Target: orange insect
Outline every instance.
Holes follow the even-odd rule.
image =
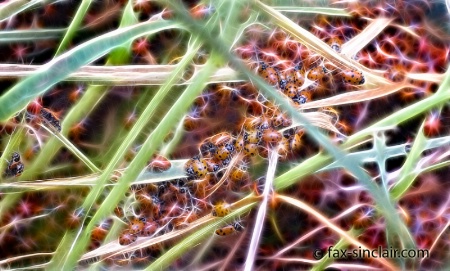
[[[334,50],[339,53],[341,52],[342,40],[340,38],[335,37],[331,38],[328,42],[329,46]]]
[[[260,62],[260,65],[257,71],[259,75],[265,79],[269,84],[274,85],[279,83],[279,77],[277,72],[275,68],[271,67],[264,62]]]
[[[322,66],[317,66],[309,70],[308,75],[307,73],[307,78],[310,80],[314,81],[321,80],[326,74],[326,69]]]
[[[239,151],[243,150],[245,142],[244,139],[244,137],[241,133],[234,142],[234,146],[236,150],[236,151],[241,152]]]
[[[128,230],[126,230],[122,232],[119,237],[119,244],[125,246],[123,245],[128,245],[136,241],[137,240],[137,236],[134,234],[130,233],[130,231]]]
[[[304,76],[305,72],[302,67],[301,64],[299,64],[295,66],[291,76],[291,80],[298,86],[296,87],[301,87],[304,83],[305,82],[305,78]]]
[[[217,150],[217,146],[212,143],[209,139],[205,139],[200,146],[200,152],[203,157],[207,157],[212,155],[215,154],[216,150]]]
[[[223,236],[227,236],[232,234],[236,232],[239,232],[243,230],[243,226],[241,225],[237,222],[236,222],[232,224],[216,230],[215,233],[218,235]]]
[[[271,120],[272,121],[272,125],[273,127],[277,127],[281,125],[281,126],[286,127],[292,125],[292,121],[284,114],[280,112],[276,112],[273,116]]]
[[[17,177],[21,175],[23,173],[24,167],[23,163],[21,162],[21,158],[19,154],[20,153],[14,152],[13,153],[11,157],[11,160],[8,161],[8,165],[6,169],[4,174],[8,177],[13,176]]]
[[[102,226],[98,226],[94,228],[91,233],[91,238],[92,240],[101,241],[106,237],[107,232],[106,228],[105,230]]]
[[[361,71],[353,70],[347,70],[342,72],[342,75],[344,82],[354,85],[360,85],[365,83],[365,79],[363,74]]]
[[[254,157],[258,154],[258,145],[253,143],[246,143],[244,146],[244,154],[249,156]]]
[[[219,159],[213,158],[205,158],[207,164],[207,168],[208,172],[217,172],[221,167],[221,161]]]
[[[293,137],[290,142],[290,145],[291,151],[295,151],[300,149],[302,145],[302,141],[301,140],[303,133],[303,131],[298,131]]]
[[[238,182],[247,179],[249,177],[248,172],[240,168],[234,168],[231,173],[230,176],[230,177],[233,182]]]
[[[158,155],[149,163],[148,168],[152,171],[157,172],[161,172],[169,170],[171,167],[171,162],[166,158],[160,155]]]
[[[128,230],[132,234],[140,234],[142,231],[144,227],[146,221],[145,218],[135,218],[130,222]]]
[[[217,148],[216,152],[214,156],[215,158],[220,160],[222,161],[230,157],[234,151],[235,149],[233,144],[227,143],[224,146]]]
[[[293,100],[295,104],[300,105],[305,103],[310,100],[311,100],[311,92],[309,91],[301,91],[296,97],[291,100]]]
[[[230,205],[224,202],[217,203],[214,207],[212,214],[213,216],[222,217],[223,217],[229,214],[231,211]]]
[[[205,159],[199,157],[195,157],[188,160],[185,165],[185,169],[188,176],[196,178],[201,178],[205,177],[208,172],[207,167],[207,163]]]
[[[144,236],[150,236],[154,234],[158,228],[158,224],[156,222],[152,221],[146,221],[141,231],[141,235]]]
[[[226,132],[222,132],[213,136],[209,139],[211,143],[218,147],[223,146],[227,143],[230,143],[233,139],[232,135],[230,133]]]
[[[292,81],[291,81],[287,83],[285,88],[283,89],[283,93],[287,96],[292,99],[293,98],[297,95],[297,85]]]
[[[281,141],[282,140],[282,136],[280,132],[273,128],[269,128],[269,129],[264,130],[262,134],[262,141],[269,144],[270,143],[277,143]]]
[[[260,142],[262,135],[262,134],[260,130],[252,130],[248,131],[245,131],[244,134],[244,142],[247,143],[257,144]]]

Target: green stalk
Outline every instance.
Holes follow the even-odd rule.
[[[96,85],[90,85],[75,106],[72,107],[62,121],[62,129],[61,134],[67,137],[71,127],[78,122],[90,115],[103,98],[107,92],[108,88]],[[51,137],[44,145],[36,158],[29,167],[29,173],[25,172],[22,179],[28,179],[32,177],[42,169],[46,167],[54,157],[62,145],[56,138]],[[127,63],[131,56],[130,52],[131,42],[128,42],[127,44],[113,50],[110,54],[107,60],[107,65],[112,64],[116,65]],[[138,22],[133,11],[132,2],[130,1],[127,5],[124,10],[119,28],[129,26]]]
[[[0,97],[0,120],[7,120],[15,113],[20,111],[30,102],[50,89],[54,85],[68,77],[71,73],[101,57],[109,52],[113,49],[120,46],[141,36],[153,34],[167,29],[182,28],[182,26],[167,20],[159,20],[141,23],[128,27],[115,30],[90,40],[53,59],[31,76],[21,81]]]
[[[74,17],[71,22],[63,39],[59,45],[59,46],[55,54],[57,56],[67,49],[69,43],[70,43],[74,36],[76,31],[78,30],[81,23],[86,14],[89,7],[92,2],[92,0],[83,0],[80,5]]]
[[[63,248],[56,254],[54,258],[64,259],[64,261],[52,266],[61,270],[73,268],[78,260],[81,256],[89,240],[89,234],[97,222],[108,215],[121,199],[132,181],[137,178],[142,169],[156,149],[156,146],[160,146],[165,136],[170,130],[172,126],[188,109],[191,103],[202,90],[204,81],[208,79],[211,74],[214,70],[210,65],[203,70],[209,72],[200,72],[197,80],[186,89],[164,118],[150,135],[117,184],[106,198],[85,229],[81,228],[82,232],[74,239],[75,245],[70,250]],[[117,164],[148,122],[155,112],[157,107],[172,87],[179,79],[181,75],[200,47],[199,41],[194,41],[177,67],[149,104],[140,117],[127,136],[122,145],[99,178],[98,183],[88,195],[85,200],[83,207],[88,213],[103,190],[105,182],[109,180],[111,175]]]
[[[0,31],[0,43],[6,43],[8,44],[12,42],[28,42],[40,40],[47,40],[59,38],[65,31],[65,29],[35,29],[31,30],[18,30],[4,31]]]

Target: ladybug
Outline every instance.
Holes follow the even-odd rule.
[[[234,182],[238,182],[240,181],[248,178],[248,173],[244,170],[240,168],[234,168],[230,175],[231,180]]]
[[[122,207],[118,206],[114,209],[114,214],[119,218],[123,218],[124,216],[124,211]]]
[[[261,122],[261,118],[257,116],[252,116],[254,117],[248,117],[244,119],[243,124],[243,128],[246,130],[252,130],[259,126],[260,126]]]
[[[272,85],[278,84],[279,82],[279,77],[277,71],[272,67],[271,67],[264,62],[260,62],[260,65],[257,71],[259,75],[265,79],[265,81]]]
[[[279,127],[280,125],[284,127],[288,127],[292,125],[292,123],[291,119],[288,118],[286,114],[282,113],[279,111],[275,111],[271,119],[271,123],[273,127]]]
[[[236,151],[241,152],[239,151],[243,150],[245,142],[244,140],[244,136],[242,134],[237,137],[237,138],[234,142],[234,146],[236,150]]]
[[[254,157],[258,154],[258,145],[254,143],[246,143],[244,146],[244,154],[249,156]]]
[[[280,132],[273,128],[272,128],[265,130],[262,134],[262,140],[266,143],[277,143],[281,141],[282,140],[282,136]]]
[[[222,160],[222,164],[224,167],[228,166],[231,162],[231,158],[232,160],[231,156],[229,157],[225,158],[227,159]]]
[[[311,100],[311,92],[307,91],[302,91],[299,93],[292,99],[295,104],[300,105],[305,103],[310,100]]]
[[[278,74],[279,80],[278,85],[280,89],[285,89],[285,88],[287,84],[290,80],[290,78],[286,76],[285,72],[281,71],[283,72],[278,72]]]
[[[60,122],[56,116],[49,110],[45,108],[41,108],[40,113],[40,115],[44,120],[45,121],[53,127],[59,132],[61,132],[61,127]]]
[[[322,66],[317,66],[309,70],[308,75],[307,73],[307,78],[312,81],[315,81],[320,80],[324,77],[326,73],[326,69]]]
[[[166,158],[160,155],[158,155],[149,163],[148,167],[151,171],[156,172],[161,172],[169,170],[171,167],[171,162]]]
[[[296,85],[297,87],[301,87],[304,83],[305,82],[304,71],[302,67],[303,66],[299,64],[295,66],[291,77],[293,81]]]
[[[304,95],[297,95],[292,99],[294,103],[298,105],[305,104],[308,100],[308,98]]]
[[[141,231],[141,235],[144,236],[150,236],[154,234],[158,228],[158,224],[156,222],[152,221],[146,221]]]
[[[207,168],[208,172],[215,172],[219,171],[221,167],[220,162],[221,161],[215,158],[206,158]]]
[[[155,196],[152,196],[147,193],[143,192],[141,192],[137,194],[136,199],[140,205],[144,208],[150,208],[154,205],[159,203],[159,199]]]
[[[123,246],[128,245],[136,241],[137,240],[137,236],[134,234],[130,233],[130,231],[128,230],[126,230],[122,232],[119,237],[119,244]]]
[[[292,138],[290,142],[290,146],[292,151],[300,149],[300,148],[302,144],[301,145],[301,140],[302,134],[296,133],[293,138]]]
[[[131,234],[140,234],[142,231],[144,227],[146,220],[145,218],[135,218],[130,222],[129,227],[129,229],[128,229]]]
[[[13,163],[17,163],[20,162],[21,158],[19,153],[17,152],[13,152],[12,157],[11,155],[11,160]]]
[[[365,79],[363,74],[361,71],[353,70],[346,70],[341,73],[343,78],[344,82],[348,83],[352,85],[361,85],[365,83]]]
[[[176,229],[182,229],[188,227],[190,223],[191,223],[198,219],[198,215],[194,212],[190,211],[186,216],[182,217],[178,217],[174,219],[174,224]]]
[[[265,115],[261,117],[260,125],[257,126],[257,129],[261,131],[262,131],[269,128],[271,123],[271,119]]]
[[[288,127],[292,125],[292,120],[284,114],[281,114],[282,120],[282,126],[284,127]]]
[[[271,120],[271,122],[272,126],[277,127],[281,125],[282,125],[283,121],[283,114],[279,112],[278,112],[274,114]]]
[[[5,171],[5,175],[8,177],[12,176],[17,177],[18,177],[23,173],[24,169],[24,164],[20,161],[16,162],[15,163],[13,159],[12,160],[8,162],[8,166]]]
[[[200,146],[200,152],[203,157],[207,157],[215,153],[217,148],[214,144],[209,141],[209,139],[206,139]]]
[[[136,198],[140,205],[146,212],[148,214],[154,218],[156,218],[160,217],[161,211],[161,204],[163,203],[158,197],[153,195],[151,197],[149,194],[143,193],[139,193]]]
[[[230,157],[232,153],[233,153],[235,149],[233,145],[234,144],[226,143],[225,145],[217,149],[215,154],[214,156],[215,158],[223,161],[224,160]]]
[[[260,142],[262,135],[261,131],[259,130],[251,130],[253,131],[244,132],[244,142],[247,143],[257,144]]]
[[[290,142],[289,138],[283,137],[280,143],[278,150],[279,155],[284,159],[286,158],[291,149],[290,148]]]
[[[284,131],[283,132],[283,137],[287,139],[288,139],[292,138],[295,134],[296,132],[294,128],[289,128],[291,129],[288,129]]]
[[[13,152],[11,156],[11,160],[8,161],[8,165],[6,169],[4,174],[8,177],[13,176],[17,177],[21,175],[22,172],[23,174],[24,166],[22,162],[21,163],[21,158],[19,153],[17,152]]]
[[[206,160],[197,156],[188,160],[185,165],[185,169],[188,176],[196,178],[203,178],[208,173]]]
[[[183,121],[183,125],[184,129],[185,130],[189,132],[194,130],[200,127],[201,125],[201,123],[200,118],[195,118],[191,116],[186,116]]]
[[[233,139],[233,138],[230,133],[225,132],[221,132],[211,137],[210,140],[215,146],[219,147],[225,145],[226,143],[230,143]]]
[[[237,222],[230,225],[228,225],[222,228],[216,230],[215,233],[220,236],[227,236],[233,234],[233,233],[242,231],[243,229],[242,225],[241,225]]]
[[[213,216],[222,217],[223,217],[227,215],[231,212],[230,205],[224,202],[222,202],[215,205],[212,214]]]
[[[293,81],[289,81],[284,89],[283,88],[283,93],[287,96],[292,99],[293,98],[297,95],[297,86]]]
[[[106,236],[107,232],[106,228],[105,230],[102,226],[97,226],[92,230],[91,235],[91,239],[97,241],[103,241]]]
[[[341,52],[342,40],[336,37],[331,38],[328,42],[328,45],[335,51],[339,53]]]

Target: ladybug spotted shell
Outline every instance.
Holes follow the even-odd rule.
[[[265,79],[265,81],[272,85],[278,84],[279,83],[279,79],[277,71],[276,72],[275,68],[271,67],[265,63],[264,62],[260,62],[260,65],[257,72],[258,72],[259,75]]]
[[[307,78],[312,81],[320,80],[323,78],[324,78],[326,72],[325,68],[321,66],[317,66],[308,71]]]
[[[352,85],[360,85],[365,83],[365,79],[363,74],[361,71],[353,70],[347,70],[342,72],[342,76],[344,81],[345,82]]]

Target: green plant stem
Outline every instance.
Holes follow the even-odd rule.
[[[76,31],[78,30],[81,23],[86,14],[89,7],[92,2],[92,0],[82,0],[82,1],[74,17],[71,22],[63,39],[60,43],[58,48],[55,54],[57,56],[67,49],[69,43],[70,43],[74,36]]]
[[[60,268],[73,268],[83,252],[89,240],[89,233],[98,221],[108,215],[121,199],[132,181],[137,178],[142,169],[156,149],[162,142],[165,136],[176,122],[187,110],[191,103],[203,88],[204,76],[209,77],[214,70],[210,65],[204,68],[208,72],[200,72],[195,83],[191,84],[172,107],[171,109],[147,139],[138,153],[120,179],[118,183],[106,198],[103,203],[85,228],[81,228],[82,231],[75,241],[74,247],[69,252],[65,249],[61,249],[61,255],[56,254],[55,257],[65,257],[64,264],[57,267]],[[83,207],[88,212],[103,190],[104,185],[111,175],[117,164],[122,158],[126,151],[143,129],[154,114],[156,109],[183,72],[198,50],[200,46],[199,41],[194,41],[177,68],[151,101],[129,133],[120,148],[110,162],[99,178],[98,183],[91,191],[86,198]]]

